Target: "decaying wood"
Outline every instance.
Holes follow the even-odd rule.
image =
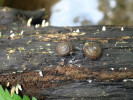
[[[81,31],[78,33],[70,32],[67,28],[63,27],[45,27],[47,28],[40,27],[36,29],[34,26],[30,27],[28,27],[24,24],[18,25],[18,23],[16,28],[16,25],[6,25],[1,27],[2,39],[1,38],[0,43],[1,48],[0,50],[2,59],[0,59],[1,69],[6,70],[13,70],[17,69],[21,70],[26,67],[26,68],[31,69],[35,68],[39,69],[44,67],[45,66],[55,66],[59,65],[59,63],[63,61],[67,64],[73,64],[79,66],[93,67],[106,68],[117,68],[132,67],[133,64],[132,59],[133,58],[132,45],[133,40],[132,33],[132,27],[123,27],[126,29],[123,31],[121,31],[121,27],[115,26],[106,26],[107,30],[105,32],[101,30],[103,26],[95,26],[75,27],[71,28],[74,30],[78,29]],[[98,42],[102,47],[102,55],[100,59],[96,60],[91,60],[86,57],[85,56],[82,49],[85,43],[91,41]],[[75,51],[72,55],[64,57],[60,57],[56,52],[56,46],[62,41],[67,41],[71,42],[74,46],[75,47]],[[10,34],[11,29],[15,35],[13,38],[10,37],[11,33]],[[22,31],[23,30],[24,32],[22,36],[19,35]]]
[[[35,26],[28,27],[26,22],[16,22],[10,23],[10,20],[9,23],[4,25],[0,25],[0,30],[1,34],[0,45],[0,81],[3,86],[6,87],[7,83],[10,82],[10,87],[16,84],[22,85],[23,89],[22,94],[26,94],[30,96],[34,96],[40,99],[42,98],[62,100],[77,99],[75,100],[82,99],[104,99],[106,100],[112,96],[116,99],[120,99],[120,95],[125,96],[126,99],[132,99],[132,89],[133,67],[133,33],[132,35],[133,27],[130,26],[105,26],[107,31],[102,30],[103,26],[93,26],[71,27],[40,27],[36,28]],[[84,54],[83,47],[86,42],[93,42],[91,41],[99,43],[102,48],[102,55],[99,59],[95,60],[88,59]],[[63,41],[67,41],[74,45],[75,50],[73,54],[64,57],[60,57],[56,52],[56,46]],[[79,28],[80,32],[74,32]],[[125,29],[121,30],[122,27]],[[41,72],[43,74],[38,74]],[[11,35],[14,34],[14,36]]]
[[[23,88],[22,92],[20,91],[22,94],[26,94],[31,97],[34,96],[39,99],[44,98],[52,99],[53,98],[58,99],[56,100],[61,99],[61,100],[69,98],[69,99],[76,98],[74,99],[79,98],[79,99],[84,98],[89,98],[87,99],[94,98],[104,98],[105,96],[105,100],[111,96],[112,95],[117,96],[114,98],[119,98],[119,95],[130,95],[128,89],[126,88],[131,88],[133,87],[131,79],[129,80],[128,78],[133,78],[133,70],[131,69],[113,70],[115,71],[104,69],[99,69],[101,68],[95,69],[89,69],[86,67],[81,67],[67,66],[63,67],[59,66],[55,68],[46,67],[42,70],[18,72],[16,73],[9,73],[6,75],[0,75],[0,81],[2,85],[2,86],[7,87],[7,83],[9,82],[10,84],[8,88],[9,89],[17,84],[20,84]],[[126,89],[124,90],[128,92],[126,94],[122,93],[122,90]],[[114,91],[116,93],[110,93]],[[39,73],[41,72],[42,74]],[[58,92],[61,91],[63,92]],[[74,93],[71,92],[73,91]]]

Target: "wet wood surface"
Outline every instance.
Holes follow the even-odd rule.
[[[115,26],[106,26],[107,31],[102,31],[102,26],[92,26],[76,27],[72,27],[73,31],[74,30],[80,29],[80,33],[72,32],[65,27],[51,27],[42,28],[44,27],[35,28],[34,26],[28,27],[24,24],[12,24],[10,25],[3,25],[0,30],[2,35],[2,37],[0,41],[0,46],[1,46],[0,50],[1,54],[0,53],[1,59],[0,58],[1,70],[19,70],[17,69],[22,70],[24,65],[27,69],[31,69],[35,68],[39,69],[44,67],[45,66],[56,66],[60,64],[60,62],[64,61],[66,65],[67,64],[73,64],[79,66],[93,67],[106,68],[117,68],[132,67],[133,63],[132,60],[133,56],[132,47],[133,38],[132,33],[133,28],[131,27],[124,27],[125,31],[121,31],[121,27]],[[102,49],[102,55],[99,59],[95,60],[88,59],[85,55],[83,51],[83,47],[86,42],[92,42],[97,42],[97,43],[101,45]],[[57,45],[63,41],[66,41],[71,42],[72,45],[74,45],[74,54],[73,54],[69,56],[62,57],[57,54],[56,49]],[[22,36],[18,35],[23,31],[24,32]],[[15,35],[12,39],[11,34],[14,34]],[[10,33],[10,31],[13,31],[13,33]]]
[[[0,82],[5,88],[8,82],[10,82],[9,89],[16,84],[20,84],[23,88],[22,94],[26,94],[30,96],[34,96],[40,99],[53,100],[69,100],[73,99],[80,100],[96,99],[100,100],[107,99],[113,100],[120,99],[122,100],[127,99],[132,99],[132,89],[133,67],[132,69],[133,61],[133,26],[105,26],[106,30],[107,31],[103,30],[103,26],[91,26],[69,27],[55,27],[51,26],[47,27],[40,27],[36,28],[35,25],[27,26],[27,23],[24,18],[23,20],[17,19],[20,21],[8,21],[8,23],[0,23],[0,31],[1,35],[0,40]],[[83,51],[83,45],[88,42],[95,42],[99,44],[102,48],[102,56],[96,60],[92,60],[86,57]],[[57,54],[56,49],[57,45],[62,41],[66,41],[71,43],[74,47],[74,53],[68,56],[62,57]],[[0,14],[4,14],[1,12],[7,10],[1,10]],[[79,32],[74,32],[79,29]]]

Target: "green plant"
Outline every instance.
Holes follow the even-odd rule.
[[[1,31],[0,34],[0,40],[3,36],[1,35]]]
[[[0,100],[30,100],[30,98],[28,96],[24,95],[22,99],[19,95],[18,95],[14,93],[12,97],[11,95],[7,89],[4,90],[0,84]],[[34,97],[33,96],[31,100],[38,100]]]
[[[2,6],[4,2],[4,0],[0,0],[0,6]]]

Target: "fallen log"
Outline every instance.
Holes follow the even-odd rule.
[[[133,61],[133,44],[132,46],[133,38],[133,33],[132,35],[133,27],[131,26],[91,26],[69,27],[55,27],[51,26],[47,27],[35,27],[34,25],[28,26],[26,22],[16,21],[10,22],[10,20],[8,24],[1,24],[0,27],[1,38],[0,41],[0,81],[3,87],[7,87],[7,83],[10,83],[9,89],[19,83],[23,88],[22,94],[26,94],[30,96],[34,96],[40,99],[56,99],[60,100],[69,99],[92,99],[90,98],[99,99],[110,99],[112,95],[114,99],[121,99],[120,95],[125,97],[125,99],[133,99],[132,92],[131,94],[132,89],[133,67],[132,69]],[[92,60],[87,57],[84,53],[83,48],[85,44],[90,42],[94,42],[100,45],[102,49],[102,54],[99,59]],[[57,45],[63,41],[71,43],[73,45],[74,49],[73,53],[69,55],[65,56],[60,56],[57,52]]]
[[[1,48],[0,49],[1,54],[0,55],[2,57],[0,60],[1,68],[1,72],[3,68],[3,70],[13,70],[17,69],[22,70],[24,66],[29,69],[35,68],[39,69],[44,67],[45,66],[55,66],[59,65],[62,60],[66,64],[73,64],[79,66],[93,67],[106,68],[121,68],[128,67],[128,68],[132,67],[133,62],[132,61],[133,54],[132,51],[132,41],[133,43],[132,36],[132,27],[124,27],[125,29],[126,30],[122,31],[120,26],[106,26],[107,30],[108,31],[102,31],[102,26],[94,26],[74,27],[70,28],[73,30],[79,29],[81,31],[78,33],[69,31],[68,28],[64,27],[44,27],[35,28],[34,26],[28,27],[24,24],[19,24],[21,25],[16,24],[14,25],[12,24],[10,25],[1,26],[0,33],[1,31],[2,37],[0,43]],[[102,48],[102,55],[99,59],[95,60],[88,59],[85,55],[83,51],[83,46],[84,46],[86,42],[95,42],[100,44]],[[62,57],[57,54],[56,49],[57,45],[63,41],[66,41],[71,42],[72,45],[74,45],[74,53],[68,56]],[[12,38],[10,31],[13,31],[14,36]],[[23,35],[19,35],[23,30]]]

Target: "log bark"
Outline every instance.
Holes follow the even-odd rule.
[[[92,26],[76,27],[72,27],[73,30],[79,29],[81,31],[78,33],[70,32],[67,28],[63,27],[51,27],[53,26],[42,28],[44,27],[40,27],[36,29],[34,26],[28,27],[24,24],[20,24],[14,25],[13,24],[9,25],[1,26],[1,31],[3,38],[1,38],[0,43],[1,48],[0,50],[1,54],[0,55],[2,58],[0,59],[1,69],[5,69],[4,68],[8,70],[13,69],[21,69],[23,65],[30,69],[35,68],[41,68],[45,66],[55,66],[59,65],[60,62],[63,61],[67,64],[72,64],[85,66],[91,68],[89,67],[110,68],[122,68],[126,67],[130,68],[133,64],[132,60],[133,56],[132,47],[133,38],[132,33],[132,27],[124,27],[125,31],[121,31],[121,26],[106,26],[107,30],[105,32],[101,30],[103,26]],[[83,47],[86,42],[93,42],[98,42],[102,47],[102,56],[97,60],[93,60],[86,58],[83,51]],[[63,41],[68,41],[72,43],[70,44],[73,44],[75,48],[74,54],[64,57],[59,56],[56,52],[56,46]],[[12,30],[15,35],[13,38],[10,38],[11,34],[10,31]],[[19,35],[23,29],[24,32],[22,36]]]
[[[6,87],[7,83],[10,82],[10,88],[16,84],[20,84],[23,88],[22,94],[26,94],[30,96],[34,96],[40,99],[53,99],[57,100],[82,99],[116,99],[124,99],[120,97],[125,97],[125,99],[132,99],[132,89],[133,67],[132,69],[133,61],[133,33],[132,35],[133,28],[132,26],[105,26],[107,31],[102,30],[103,26],[90,26],[68,27],[55,27],[51,26],[47,27],[41,27],[35,28],[35,26],[28,27],[26,22],[16,21],[8,21],[8,24],[1,24],[0,27],[1,36],[0,43],[0,81],[3,86]],[[92,60],[86,57],[83,51],[83,47],[86,42],[96,42],[101,45],[102,49],[102,56],[96,60]],[[62,57],[57,54],[56,50],[56,46],[63,41],[67,41],[74,45],[74,53],[68,56]],[[79,28],[80,32],[74,32]],[[121,30],[122,27],[125,29]],[[14,36],[11,35],[14,34]]]

